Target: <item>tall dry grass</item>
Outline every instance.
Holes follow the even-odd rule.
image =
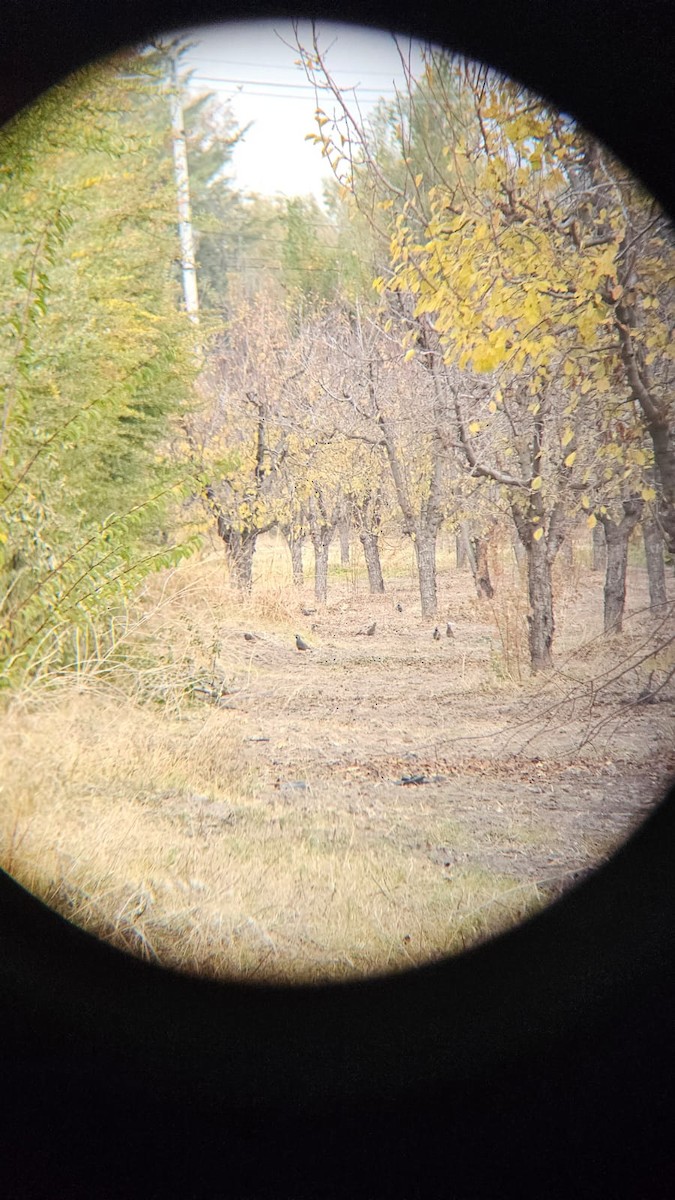
[[[477,870],[457,869],[448,879],[425,858],[389,841],[374,843],[348,809],[325,812],[271,792],[258,775],[236,711],[227,707],[228,697],[244,694],[253,668],[242,630],[252,626],[274,646],[285,646],[298,623],[298,598],[286,584],[285,567],[273,544],[264,547],[259,565],[267,574],[245,603],[226,584],[220,555],[192,561],[147,583],[133,612],[127,615],[113,650],[80,664],[77,673],[53,678],[15,695],[3,716],[0,750],[0,863],[24,885],[70,919],[120,947],[178,969],[216,976],[282,980],[319,980],[394,969],[454,952],[520,919],[541,903],[537,888]]]

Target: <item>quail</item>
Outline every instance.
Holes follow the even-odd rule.
[[[436,626],[433,631],[433,638],[435,641],[439,641],[441,639],[441,635],[439,630]]]
[[[310,650],[310,647],[297,633],[295,636],[296,646],[299,651],[306,651]]]
[[[376,622],[374,622],[366,629],[366,636],[374,636],[376,629]]]
[[[452,629],[451,624],[448,622],[446,626],[446,635],[449,639],[454,637],[454,633]]]

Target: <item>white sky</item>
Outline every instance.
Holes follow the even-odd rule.
[[[238,125],[254,123],[234,153],[233,163],[236,185],[246,191],[292,196],[312,193],[321,201],[323,180],[329,171],[318,147],[305,140],[305,135],[314,131],[315,95],[302,69],[293,64],[299,55],[292,47],[294,36],[290,21],[250,22],[203,27],[188,31],[190,40],[197,43],[184,57],[185,66],[193,71],[191,88],[196,91],[213,91],[229,101]],[[392,35],[357,27],[320,22],[318,27],[320,45],[327,51],[327,63],[341,87],[357,86],[361,112],[367,112],[381,95],[392,99],[396,84],[401,85],[405,76]],[[309,47],[311,32],[309,23],[300,23],[301,42]],[[403,38],[401,45],[407,51],[409,42]],[[321,103],[330,116],[326,102]]]

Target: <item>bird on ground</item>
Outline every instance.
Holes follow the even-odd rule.
[[[403,612],[403,607],[401,603],[399,603],[401,602],[397,603],[396,608],[399,613]]]
[[[253,642],[258,640],[257,635],[249,632],[244,632],[244,636],[245,640],[249,642]]]
[[[436,626],[433,631],[433,635],[432,635],[434,640],[437,641],[441,640],[441,635],[439,630]]]
[[[374,636],[376,629],[376,622],[373,622],[366,630],[366,636]]]
[[[446,626],[446,635],[449,639],[454,637],[454,633],[452,629],[451,624],[448,622]]]
[[[295,636],[296,646],[299,651],[307,651],[312,648],[302,639],[300,635],[296,634]]]
[[[316,608],[308,608],[302,605],[301,610],[302,614],[306,616],[314,615],[317,611]]]

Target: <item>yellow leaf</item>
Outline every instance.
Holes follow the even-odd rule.
[[[531,486],[531,490],[536,491],[540,490],[542,486],[542,477],[538,476],[532,479]]]
[[[570,443],[574,436],[574,431],[568,427],[562,437],[562,446],[565,447]]]
[[[535,541],[539,541],[544,535],[544,530],[540,525],[534,532],[533,537]]]
[[[597,519],[593,513],[587,519],[587,525],[589,529],[593,529],[597,523]]]
[[[564,464],[567,468],[572,467],[575,460],[577,452],[573,451],[564,459]]]
[[[587,509],[590,507],[590,502],[587,496],[583,495],[581,499],[581,504],[582,508]]]
[[[488,407],[489,412],[494,414],[497,410],[497,406],[496,402],[493,400],[489,402]]]
[[[423,174],[421,173],[416,175],[415,180],[415,187],[419,187],[423,179]]]
[[[475,435],[480,431],[481,427],[481,421],[472,421],[469,425],[469,430],[470,434]]]
[[[408,350],[404,357],[405,362],[409,361],[413,359],[415,355],[415,349],[413,348]]]
[[[656,490],[652,487],[647,487],[642,488],[641,493],[643,499],[648,502],[653,501],[656,497]]]

